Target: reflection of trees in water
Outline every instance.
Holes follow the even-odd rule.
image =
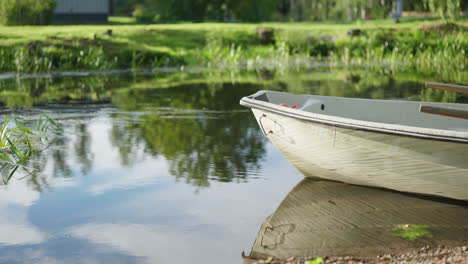
[[[314,73],[289,73],[283,76],[271,74],[265,78],[251,79],[252,83],[209,83],[204,82],[178,85],[168,88],[147,88],[151,82],[140,88],[128,87],[129,79],[118,75],[113,76],[69,77],[23,80],[18,83],[14,80],[0,82],[0,87],[5,93],[17,92],[5,97],[13,105],[25,106],[43,102],[65,102],[69,99],[82,99],[99,100],[111,97],[112,102],[121,110],[139,112],[136,114],[120,113],[113,116],[114,124],[110,132],[110,140],[119,152],[122,165],[130,166],[143,159],[147,153],[164,156],[169,162],[170,172],[178,178],[199,186],[208,186],[210,178],[220,181],[245,180],[251,172],[257,169],[265,151],[264,146],[265,139],[249,111],[239,105],[240,98],[253,93],[260,89],[266,89],[323,95],[380,99],[389,99],[393,98],[440,102],[468,102],[468,96],[464,95],[424,88],[420,76],[362,71],[351,71],[339,70],[334,72]],[[92,168],[93,156],[91,152],[92,137],[89,133],[87,121],[80,119],[80,124],[69,123],[64,134],[59,135],[52,146],[25,165],[31,174],[29,181],[38,191],[46,186],[52,177],[70,177],[74,171],[80,170],[84,174],[88,174]],[[156,78],[154,87],[161,87]],[[141,77],[142,82],[152,77]],[[122,86],[128,88],[122,89],[114,89]]]
[[[76,141],[74,145],[74,151],[78,163],[81,167],[81,173],[84,175],[89,173],[91,169],[94,156],[91,150],[92,139],[87,127],[88,126],[85,122],[80,124],[76,125],[74,130],[76,134]]]
[[[154,155],[160,154],[169,160],[171,174],[175,176],[197,186],[207,186],[209,178],[219,181],[227,182],[246,179],[249,172],[258,168],[260,160],[265,153],[263,137],[256,126],[255,120],[240,113],[229,115],[224,115],[214,119],[207,116],[199,118],[165,118],[164,116],[152,115],[143,116],[141,125],[142,135],[146,142],[147,151]]]
[[[115,114],[113,117],[116,122],[112,127],[110,134],[110,140],[113,146],[117,148],[121,160],[121,164],[125,166],[130,166],[140,160],[142,157],[140,156],[139,149],[141,146],[140,142],[142,141],[141,136],[141,131],[138,127],[138,119],[134,120],[131,115],[119,114]]]
[[[0,91],[5,95],[0,98],[0,105],[4,105],[8,107],[29,107],[35,105],[45,105],[51,103],[59,103],[66,104],[74,102],[105,102],[110,101],[111,91],[120,88],[125,87],[131,84],[132,78],[126,75],[113,75],[99,74],[95,75],[91,74],[82,76],[37,76],[37,78],[15,78],[0,80]],[[142,80],[148,79],[142,76]]]
[[[151,109],[157,113],[139,116],[138,121],[125,124],[114,124],[113,133],[113,142],[118,144],[124,162],[129,160],[128,153],[137,152],[133,147],[144,141],[145,152],[154,155],[162,155],[169,161],[170,173],[178,179],[182,179],[196,186],[208,186],[210,179],[218,181],[229,182],[235,180],[246,180],[249,174],[259,168],[259,163],[265,153],[264,145],[265,140],[258,127],[255,120],[247,110],[240,107],[238,103],[241,97],[253,93],[258,90],[259,86],[250,84],[237,86],[230,84],[196,84],[192,85],[184,85],[167,89],[155,89],[139,91],[135,90],[115,98],[114,103],[125,109],[140,110]],[[138,104],[129,104],[129,102],[138,102]],[[127,102],[125,98],[133,98]]]
[[[91,136],[88,130],[88,123],[78,123],[80,124],[67,125],[64,130],[55,134],[52,139],[50,147],[34,155],[32,159],[28,160],[23,164],[24,170],[14,176],[16,179],[24,177],[33,189],[39,192],[46,188],[50,187],[53,183],[55,178],[68,178],[73,176],[73,171],[77,169],[81,170],[82,174],[86,174],[91,170],[93,158],[91,151]]]
[[[286,82],[288,91],[298,93],[316,94],[317,95],[347,97],[377,99],[403,99],[432,102],[452,102],[464,103],[468,102],[468,96],[466,95],[443,91],[424,88],[422,80],[412,80],[412,76],[406,76],[405,81],[398,80],[392,75],[388,75],[371,73],[349,72],[344,75],[332,76],[328,74],[315,78],[303,80],[299,79]]]
[[[54,147],[51,151],[51,160],[53,163],[53,175],[57,176],[68,177],[72,177],[72,170],[69,164],[68,159],[69,154],[68,149],[69,151],[68,140],[62,135],[55,139]]]
[[[226,111],[239,110],[247,110],[238,104],[242,97],[253,93],[266,86],[256,83],[202,83],[195,83],[183,84],[167,88],[141,89],[137,89],[123,90],[114,94],[111,101],[120,109],[132,111],[150,110],[164,107],[187,110],[193,109],[198,110]]]
[[[65,137],[64,131],[60,130],[56,130],[52,131],[46,131],[48,140],[53,141],[46,144],[51,144],[35,152],[20,165],[13,176],[13,178],[10,182],[19,178],[26,178],[34,190],[41,191],[49,186],[50,177],[46,176],[47,171],[52,171],[53,177],[67,177],[71,176],[71,170],[67,160],[67,153],[63,150],[67,149],[66,145],[67,140]],[[41,144],[38,142],[32,142],[34,143]]]
[[[257,83],[270,84],[274,87],[286,88],[290,91],[299,92],[310,92],[323,95],[361,97],[378,99],[387,98],[405,98],[408,94],[415,100],[429,98],[428,100],[440,101],[438,95],[427,95],[425,91],[421,91],[424,82],[429,80],[433,81],[462,84],[466,82],[467,71],[454,71],[447,75],[436,75],[431,71],[416,71],[406,68],[394,68],[374,66],[358,68],[345,68],[333,67],[326,64],[316,69],[289,69],[282,74],[272,71],[259,69],[255,72],[247,72],[223,73],[217,72],[195,73],[180,72],[145,74],[111,74],[57,75],[39,75],[34,78],[23,78],[19,77],[0,79],[0,105],[5,105],[11,107],[19,107],[57,103],[90,102],[107,102],[122,94],[131,95],[132,92],[121,91],[128,89],[167,86],[176,82],[188,82],[196,80],[203,82],[240,82],[248,80]],[[453,94],[444,95],[442,101],[453,100]],[[127,105],[139,103],[136,97],[132,103],[131,98],[127,98]],[[216,85],[210,84],[211,88],[205,92],[212,92]],[[394,91],[400,91],[400,97]]]

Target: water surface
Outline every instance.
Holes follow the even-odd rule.
[[[212,73],[92,74],[60,74],[40,76],[11,76],[0,80],[2,115],[9,114],[32,122],[44,114],[59,122],[65,130],[55,136],[50,147],[33,158],[26,166],[31,175],[19,171],[8,184],[0,187],[0,207],[4,213],[0,216],[0,263],[172,263],[176,262],[199,263],[241,263],[241,251],[250,251],[263,222],[303,177],[279,153],[262,134],[249,110],[238,105],[240,98],[262,89],[326,95],[369,98],[456,102],[467,102],[466,97],[449,92],[426,90],[421,86],[426,75],[385,74],[379,71],[314,69],[288,72],[263,71],[244,73]]]

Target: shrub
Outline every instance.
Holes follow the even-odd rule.
[[[7,25],[42,25],[50,23],[51,16],[56,6],[56,0],[0,0],[0,23]]]
[[[461,10],[461,0],[424,0],[425,7],[429,9],[432,13],[437,15],[445,19],[447,19],[447,17],[454,19],[459,17]]]
[[[154,22],[155,16],[155,14],[149,10],[144,7],[140,5],[139,5],[137,6],[136,6],[132,14],[138,23],[150,23]]]

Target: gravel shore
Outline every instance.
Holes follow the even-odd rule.
[[[464,246],[458,247],[446,247],[442,246],[436,247],[424,247],[418,250],[414,250],[402,253],[365,258],[358,258],[350,256],[337,256],[323,257],[321,264],[336,263],[336,264],[341,263],[343,264],[348,263],[377,263],[382,264],[405,263],[412,264],[416,263],[427,264],[440,263],[468,264],[468,245]],[[291,258],[286,260],[269,258],[265,259],[252,259],[243,255],[244,263],[248,264],[307,264],[307,260]],[[310,263],[317,264],[320,262],[311,262]]]

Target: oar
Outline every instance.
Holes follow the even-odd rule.
[[[425,85],[426,88],[429,88],[442,90],[451,91],[459,93],[463,93],[468,94],[468,86],[457,85],[445,84],[429,82],[428,81]]]
[[[443,107],[425,105],[421,105],[420,108],[420,112],[428,114],[431,114],[444,116],[463,119],[467,119],[468,121],[468,110],[463,109],[459,109]]]

